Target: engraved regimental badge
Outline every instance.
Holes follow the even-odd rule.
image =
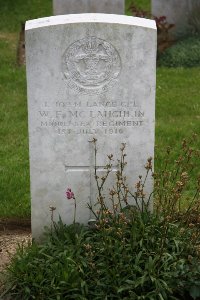
[[[121,69],[121,62],[120,57],[116,49],[108,42],[93,36],[91,37],[87,37],[77,41],[70,45],[64,54],[63,59],[63,72],[68,85],[71,88],[79,93],[90,94],[99,94],[107,91],[111,87],[115,84],[116,80],[120,73]]]

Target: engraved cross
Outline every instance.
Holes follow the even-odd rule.
[[[90,147],[90,165],[82,166],[73,166],[65,165],[65,171],[70,173],[73,172],[81,172],[88,171],[89,175],[89,184],[90,190],[89,201],[91,206],[93,207],[95,199],[95,193],[96,189],[95,180],[95,175],[94,156],[94,152],[92,147]],[[98,172],[106,172],[106,170],[105,166],[99,165],[95,167],[98,174]],[[110,169],[111,172],[115,172],[118,171],[118,166],[112,166]],[[93,218],[93,216],[91,212],[90,213],[90,218]],[[83,175],[84,177],[84,172]]]

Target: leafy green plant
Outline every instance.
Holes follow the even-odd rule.
[[[196,35],[192,35],[194,36],[187,37],[181,40],[180,40],[170,48],[166,50],[165,51],[159,58],[159,62],[158,60],[160,66],[173,67],[195,67],[200,66],[200,36]]]
[[[162,170],[157,173],[159,174],[153,173],[154,180],[154,193],[156,208],[158,212],[162,211],[171,216],[181,212],[186,208],[187,213],[198,204],[199,197],[200,181],[200,176],[198,174],[200,163],[198,163],[200,158],[200,150],[195,148],[195,144],[198,139],[196,134],[194,134],[187,140],[183,139],[181,147],[179,151],[179,155],[174,162],[174,164],[170,163],[171,159],[170,155],[173,150],[171,147],[167,147],[166,151],[166,155],[162,165]],[[184,198],[184,192],[188,189],[188,185],[192,177],[193,173],[197,174],[196,177],[196,188],[193,197],[186,199],[190,202],[186,204]]]
[[[113,154],[108,156],[108,163],[105,167],[105,175],[99,179],[95,166],[95,177],[98,191],[97,210],[89,206],[96,218],[95,226],[89,227],[81,226],[75,222],[67,227],[61,220],[57,223],[53,222],[53,229],[46,234],[46,243],[39,245],[34,243],[27,248],[20,247],[9,269],[9,281],[11,285],[8,291],[11,297],[27,300],[32,299],[79,299],[83,300],[118,299],[150,299],[154,300],[183,299],[198,299],[200,294],[200,268],[199,245],[200,241],[199,230],[199,222],[191,221],[194,211],[199,215],[200,185],[200,178],[197,176],[197,183],[194,197],[189,203],[185,210],[181,210],[181,203],[184,198],[184,192],[190,179],[190,173],[196,170],[193,164],[199,162],[199,151],[194,148],[196,138],[195,134],[189,141],[184,140],[182,146],[183,153],[177,158],[174,168],[171,168],[169,162],[171,150],[167,148],[167,155],[159,174],[153,174],[155,183],[154,197],[156,202],[156,207],[153,213],[148,210],[148,201],[144,198],[145,182],[140,176],[134,193],[127,185],[125,173],[126,163],[125,143],[121,148],[121,156],[119,160],[119,170],[116,174],[116,184],[110,191],[111,211],[107,205],[107,199],[102,192],[105,182],[109,176],[113,159]],[[151,176],[152,169],[151,158],[149,158],[145,167],[147,176]],[[135,207],[129,205],[127,194],[135,199]],[[73,192],[68,190],[67,198],[75,199]],[[95,162],[97,154],[96,140],[94,139]]]

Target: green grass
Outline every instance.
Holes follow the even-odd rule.
[[[30,214],[30,208],[29,201],[30,197],[29,188],[29,176],[28,153],[27,111],[26,104],[26,89],[25,72],[24,68],[17,68],[15,63],[16,45],[17,38],[16,34],[1,34],[0,47],[0,59],[1,63],[0,74],[0,93],[1,97],[0,120],[0,140],[1,138],[0,150],[0,216],[26,216]]]
[[[166,146],[170,146],[173,148],[172,159],[176,160],[178,155],[179,155],[181,142],[185,138],[189,138],[193,132],[199,134],[200,132],[200,92],[198,87],[200,83],[200,75],[199,77],[200,68],[193,68],[187,69],[179,68],[175,69],[171,68],[157,68],[156,109],[156,153],[157,157],[155,161],[155,169],[157,169],[161,166]],[[197,161],[197,166],[193,173],[194,177],[197,176],[195,172],[199,172],[200,166],[200,161]],[[190,186],[191,190],[187,193],[192,194],[196,182],[192,182]],[[197,140],[196,148],[200,150],[200,135]]]
[[[9,32],[15,32],[20,29],[20,26],[21,22],[25,22],[26,20],[38,18],[52,15],[52,5],[53,1],[51,0],[9,0],[3,1],[5,0],[0,0],[0,31]]]
[[[200,78],[199,74],[200,68],[185,69],[181,68],[174,69],[172,68],[158,68],[157,73],[157,91],[156,98],[157,102],[156,109],[156,134],[159,144],[164,145],[168,144],[173,145],[177,144],[184,137],[193,131],[199,134],[200,130],[200,92],[199,90]]]
[[[129,9],[130,5],[133,4],[139,8],[140,9],[146,11],[151,11],[151,0],[127,0],[125,1],[126,13],[129,14],[130,14]]]
[[[52,15],[52,5],[53,1],[51,0],[0,0],[0,31],[9,32],[15,32],[20,29],[21,22],[25,22],[26,20],[38,18]],[[137,6],[141,8],[141,9],[150,10],[150,0],[126,0],[126,13],[128,13],[128,8],[133,1]]]
[[[41,16],[46,16],[51,14],[51,0],[12,0],[6,1],[0,0],[0,59],[1,63],[0,72],[0,137],[1,141],[0,146],[0,217],[14,216],[25,217],[30,215],[29,167],[28,158],[28,139],[27,116],[26,91],[25,68],[18,68],[16,65],[16,51],[20,26],[20,21]],[[182,139],[188,136],[193,132],[200,133],[200,92],[199,88],[200,84],[200,68],[183,69],[183,68],[176,69],[158,68],[157,73],[156,119],[156,145],[158,145],[157,153],[156,168],[160,166],[162,159],[163,150],[168,145],[173,145],[175,149],[174,158],[178,153],[178,148]],[[141,5],[145,4],[147,8],[150,1],[140,1]],[[199,139],[196,147],[200,147]]]

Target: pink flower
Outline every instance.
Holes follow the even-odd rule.
[[[66,195],[67,199],[71,200],[69,199],[75,199],[74,194],[69,187],[66,192]]]

